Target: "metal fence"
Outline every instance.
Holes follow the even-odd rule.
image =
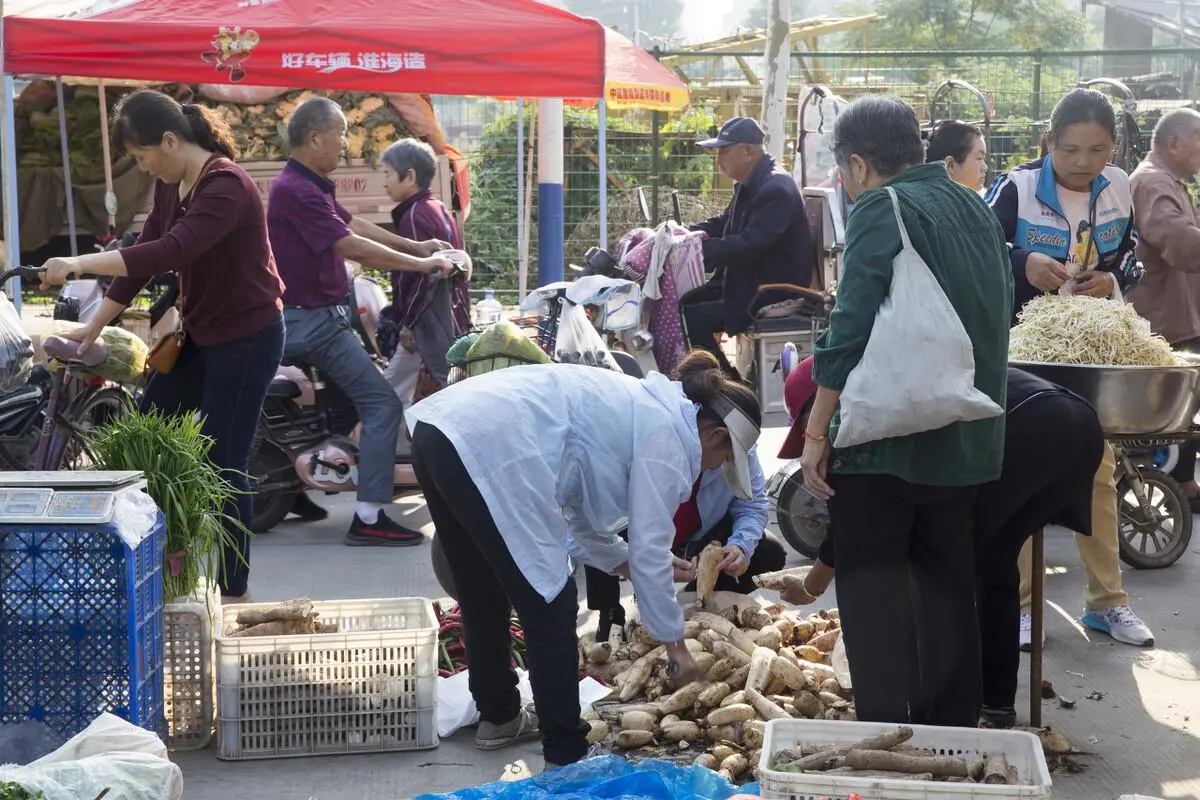
[[[797,104],[805,87],[819,82],[847,100],[865,93],[895,93],[913,105],[922,120],[958,119],[979,122],[983,114],[977,98],[966,92],[953,91],[932,108],[936,87],[951,79],[969,82],[988,99],[992,116],[988,136],[993,169],[999,172],[1035,156],[1053,104],[1066,92],[1094,78],[1119,78],[1136,96],[1144,150],[1155,121],[1165,110],[1194,104],[1200,91],[1197,80],[1199,49],[1157,48],[1150,50],[1055,52],[928,52],[846,51],[796,54],[792,75],[799,81],[789,93],[788,144],[784,166],[791,170],[797,131]],[[609,242],[645,223],[640,214],[635,189],[643,186],[660,221],[671,212],[670,194],[677,190],[685,223],[721,212],[732,187],[717,171],[713,154],[696,147],[694,142],[714,132],[722,118],[740,113],[758,117],[761,91],[746,84],[745,71],[760,74],[761,53],[729,53],[700,57],[688,52],[689,60],[674,64],[692,78],[693,103],[686,115],[614,114],[608,119]],[[517,103],[478,99],[437,98],[437,111],[450,141],[466,153],[472,172],[472,213],[465,230],[477,267],[476,290],[493,287],[503,294],[515,292],[519,259],[518,232],[527,222],[517,217],[519,187],[531,189],[534,201],[528,218],[530,285],[536,280],[537,244],[535,104],[524,104],[525,174],[517,175]],[[564,148],[566,261],[579,263],[588,247],[599,244],[599,180],[597,123],[595,110],[568,109]],[[684,54],[658,52],[663,60]]]

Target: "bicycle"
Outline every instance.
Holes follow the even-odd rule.
[[[0,459],[6,467],[20,470],[51,471],[84,469],[92,464],[87,435],[92,429],[103,425],[133,406],[133,396],[121,386],[92,374],[89,370],[102,362],[108,353],[103,342],[97,342],[80,357],[75,353],[79,343],[58,337],[48,337],[43,343],[43,350],[59,364],[52,373],[39,365],[26,385],[0,399],[0,410],[12,406],[13,414],[0,414]],[[15,277],[40,280],[43,271],[32,267],[17,267],[0,274],[0,287]],[[40,430],[36,447],[30,460],[28,444],[34,430]],[[3,429],[8,422],[23,429],[15,432]]]

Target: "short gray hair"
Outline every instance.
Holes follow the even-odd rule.
[[[301,104],[294,112],[288,124],[288,142],[290,149],[305,145],[308,136],[313,133],[323,133],[332,129],[345,119],[343,111],[337,103],[325,97],[312,97]]]
[[[1186,136],[1190,131],[1200,127],[1200,112],[1189,108],[1179,108],[1164,114],[1157,123],[1153,132],[1151,145],[1153,149],[1166,148],[1173,138]]]
[[[437,171],[436,155],[431,146],[414,138],[407,138],[398,141],[389,146],[381,156],[383,162],[394,170],[402,180],[410,169],[414,171],[419,188],[423,190],[430,187]]]
[[[891,96],[865,96],[852,101],[836,118],[833,135],[833,150],[835,159],[840,166],[848,167],[851,155],[857,155],[885,178],[897,175],[909,166],[924,163],[925,157],[919,122],[915,111],[900,98]]]

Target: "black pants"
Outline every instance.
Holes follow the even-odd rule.
[[[438,429],[420,422],[413,431],[412,448],[415,470],[458,592],[469,666],[469,687],[483,721],[499,724],[511,721],[520,712],[519,680],[511,664],[510,616],[514,607],[525,632],[531,683],[543,738],[545,760],[559,765],[577,762],[587,753],[587,725],[581,721],[578,690],[577,587],[572,577],[558,596],[548,603],[529,583],[516,564],[483,499],[451,442]]]
[[[730,364],[718,342],[717,338],[726,328],[722,282],[711,280],[705,284],[683,295],[679,301],[684,334],[689,348],[702,348],[715,355],[723,371],[734,380],[740,379],[736,369]]]
[[[834,536],[839,606],[844,626],[844,638],[852,674],[858,718],[865,721],[975,727],[980,709],[980,642],[975,608],[974,553],[972,533],[976,487],[951,488],[914,485],[890,475],[829,475],[829,482],[835,493],[829,502],[830,526]]]
[[[278,370],[283,351],[284,325],[281,316],[261,330],[233,341],[218,345],[200,346],[190,340],[184,345],[174,369],[168,374],[153,374],[141,403],[142,410],[157,409],[171,415],[198,412],[204,417],[203,432],[213,438],[210,458],[239,492],[223,511],[226,515],[248,525],[252,517],[252,501],[248,477],[250,457],[259,418],[268,387]],[[244,595],[248,589],[250,551],[248,534],[231,524],[228,529],[242,555],[228,549],[222,553],[223,570],[218,582],[224,595]]]
[[[1179,445],[1179,462],[1172,470],[1170,476],[1180,484],[1196,481],[1196,462],[1197,456],[1200,451],[1200,443],[1191,441]],[[1173,348],[1180,351],[1195,353],[1200,353],[1200,338],[1194,338],[1173,344]]]
[[[976,512],[976,544],[977,608],[981,633],[982,703],[993,709],[1007,709],[1015,706],[1020,664],[1019,638],[1020,610],[1018,556],[1026,540],[1044,525],[1059,522],[1083,533],[1090,533],[1090,483],[1100,463],[1104,438],[1094,411],[1082,401],[1068,395],[1051,395],[1016,410],[1009,415],[1002,478],[980,488]]]
[[[716,590],[750,594],[757,588],[751,580],[754,575],[783,569],[786,562],[786,552],[781,542],[770,533],[765,533],[750,557],[747,570],[738,579],[724,573],[719,574]],[[585,567],[587,602],[589,610],[603,610],[615,608],[620,602],[620,585],[617,577],[592,567]],[[732,534],[732,516],[727,514],[708,531],[702,538],[684,543],[673,552],[681,558],[691,558],[710,542],[715,541],[725,544]],[[621,532],[622,538],[627,538],[627,532]]]

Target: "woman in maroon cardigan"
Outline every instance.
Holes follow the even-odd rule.
[[[250,520],[252,499],[246,475],[256,427],[266,392],[280,362],[283,347],[282,286],[269,244],[263,202],[254,181],[236,163],[232,131],[213,111],[197,105],[182,105],[160,92],[144,90],[127,95],[115,111],[114,140],[117,149],[134,157],[142,170],[157,176],[152,208],[137,243],[125,249],[46,261],[44,285],[60,285],[72,274],[115,276],[101,310],[87,326],[70,335],[84,350],[156,274],[178,271],[186,341],[172,372],[153,375],[145,393],[143,409],[156,408],[172,414],[201,412],[205,432],[215,440],[210,456],[240,492],[225,512],[236,520]],[[249,537],[230,526],[241,552],[223,552],[222,593],[228,598],[244,598],[248,589]]]

